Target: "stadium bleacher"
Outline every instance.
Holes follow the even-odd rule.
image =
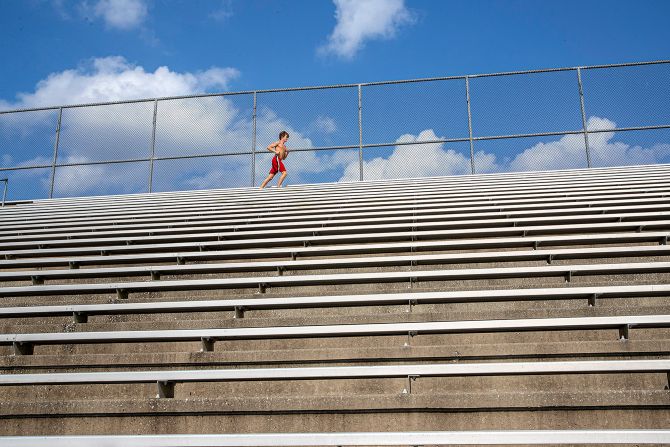
[[[0,208],[0,446],[113,446],[446,445],[662,445],[670,442],[670,165],[643,166],[293,186],[279,190],[235,189],[43,200]]]

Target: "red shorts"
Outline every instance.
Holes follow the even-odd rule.
[[[276,156],[272,158],[272,167],[270,171],[270,174],[275,174],[278,172],[286,172],[286,170],[282,160],[278,160],[280,158]]]

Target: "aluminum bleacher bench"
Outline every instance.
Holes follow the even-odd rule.
[[[208,261],[220,259],[269,258],[289,258],[294,260],[300,257],[374,253],[418,252],[422,251],[476,248],[483,249],[533,247],[540,257],[545,256],[548,261],[552,253],[549,249],[537,250],[542,246],[590,244],[639,243],[649,242],[658,243],[662,247],[666,245],[670,232],[644,232],[640,233],[621,233],[557,236],[531,236],[518,238],[465,239],[438,241],[421,241],[309,247],[281,247],[254,249],[226,250],[216,250],[213,244],[188,244],[188,248],[195,251],[172,252],[148,251],[133,250],[128,254],[111,254],[119,252],[123,253],[132,247],[112,248],[106,247],[100,256],[83,256],[64,249],[58,251],[70,254],[69,256],[52,258],[42,251],[24,253],[35,257],[16,258],[12,255],[6,255],[4,259],[0,259],[0,269],[11,269],[23,267],[42,267],[65,266],[76,268],[87,265],[120,264],[158,262],[173,262],[179,264],[197,261]],[[462,253],[464,261],[481,259],[477,253]],[[506,256],[516,256],[512,253],[498,252],[501,260]],[[642,255],[646,249],[652,250],[652,247],[636,246]],[[185,248],[182,246],[162,245],[157,248]],[[563,252],[558,249],[556,259],[563,257]],[[624,257],[624,251],[619,251],[620,255]],[[531,255],[531,259],[539,259]]]
[[[459,254],[445,254],[386,256],[376,256],[345,258],[298,260],[214,263],[189,265],[183,265],[165,266],[150,266],[49,270],[15,271],[0,271],[0,281],[10,281],[25,280],[37,283],[55,279],[75,279],[125,276],[146,276],[157,279],[164,275],[184,275],[210,273],[253,272],[276,272],[281,275],[285,272],[291,271],[323,269],[402,266],[410,266],[475,262],[504,262],[534,260],[545,261],[550,264],[555,260],[581,258],[596,258],[662,256],[670,256],[670,246],[660,245],[658,246],[626,247],[605,247],[599,248],[492,252],[479,252]]]
[[[567,283],[575,276],[596,275],[664,273],[670,272],[670,262],[644,262],[636,263],[569,265],[553,265],[537,267],[522,267],[438,270],[394,271],[390,272],[301,275],[232,278],[218,279],[181,280],[87,284],[43,285],[0,287],[0,297],[17,296],[40,296],[58,294],[101,294],[116,293],[119,299],[127,298],[129,293],[142,292],[252,288],[257,288],[260,293],[264,293],[268,287],[282,287],[395,282],[405,282],[411,284],[421,281],[439,281],[531,277],[564,277]],[[161,274],[151,275],[157,280]],[[37,278],[34,283],[39,284],[41,280]]]
[[[83,323],[87,321],[89,315],[104,315],[191,312],[233,311],[236,318],[243,318],[245,310],[290,309],[328,307],[374,306],[387,305],[408,305],[407,312],[422,304],[509,301],[534,301],[567,299],[571,300],[582,299],[591,306],[595,306],[600,299],[618,299],[632,297],[670,296],[670,285],[666,284],[649,285],[523,289],[512,289],[445,292],[417,292],[353,295],[319,296],[308,296],[285,298],[263,298],[193,301],[148,302],[143,303],[84,304],[52,306],[0,307],[0,318],[10,318],[73,315],[75,322]]]
[[[312,203],[308,200],[296,200],[295,205],[282,202],[281,208],[271,202],[259,204],[256,208],[248,204],[244,206],[232,207],[224,202],[196,208],[186,206],[170,209],[170,219],[179,219],[221,215],[228,217],[247,218],[267,216],[301,216],[315,214],[316,212],[334,214],[357,212],[405,210],[409,208],[420,210],[430,209],[439,206],[464,210],[533,208],[542,207],[565,207],[571,204],[582,204],[587,206],[630,203],[631,200],[656,201],[667,197],[670,185],[609,192],[586,192],[571,194],[552,192],[528,194],[525,198],[522,194],[486,195],[480,198],[471,194],[464,198],[448,198],[442,192],[426,197],[413,194],[411,198],[395,200],[383,199],[361,204],[361,200],[349,199],[343,204],[342,200],[329,199],[321,199]],[[124,208],[124,213],[117,213],[112,209],[104,209],[65,213],[55,210],[49,213],[17,214],[6,213],[0,226],[0,230],[14,225],[26,228],[57,222],[102,221],[135,221],[165,216],[165,207],[161,206],[155,210],[140,208],[133,212]],[[114,219],[109,218],[110,213],[115,215]]]
[[[407,335],[409,346],[412,337],[425,334],[477,333],[534,331],[591,330],[619,329],[619,339],[627,341],[630,337],[630,330],[637,328],[670,328],[670,315],[646,315],[641,316],[584,317],[574,318],[547,318],[512,320],[444,321],[432,322],[358,324],[246,328],[171,330],[135,331],[79,332],[19,334],[0,334],[0,345],[13,345],[15,355],[31,355],[35,345],[59,344],[134,343],[202,341],[202,352],[213,352],[215,342],[226,340],[275,339]]]
[[[647,221],[569,225],[508,227],[480,229],[450,230],[408,231],[377,233],[348,234],[327,236],[318,235],[298,237],[284,237],[249,239],[237,239],[224,234],[212,235],[209,240],[203,235],[196,236],[172,237],[173,243],[150,244],[134,243],[129,239],[123,244],[114,245],[110,240],[98,239],[85,241],[79,240],[59,241],[51,245],[55,248],[0,250],[0,257],[45,256],[56,253],[84,254],[120,252],[139,252],[172,249],[197,246],[201,249],[221,249],[267,247],[322,245],[370,242],[411,241],[437,239],[450,239],[451,243],[455,239],[475,238],[480,246],[488,238],[521,237],[547,235],[589,233],[593,235],[619,231],[642,232],[670,230],[670,220],[653,220]],[[186,242],[178,242],[179,239],[185,240],[194,239],[205,239]]]
[[[650,222],[658,221],[657,229],[670,227],[670,211],[656,211],[623,215],[593,215],[538,217],[517,219],[506,218],[424,222],[402,222],[375,224],[331,226],[310,226],[303,228],[288,228],[281,231],[282,237],[293,237],[380,233],[384,232],[413,231],[420,237],[427,231],[446,231],[455,232],[457,238],[466,228],[468,234],[497,233],[501,229],[512,227],[527,234],[534,232],[548,231],[565,232],[560,226],[575,226],[578,230],[586,225],[619,222],[629,224],[631,228],[636,229],[641,225],[648,226]],[[5,250],[15,249],[84,246],[95,244],[103,245],[156,243],[217,240],[233,240],[261,238],[277,231],[272,229],[246,230],[233,228],[228,231],[203,232],[181,231],[170,234],[134,235],[114,235],[106,237],[101,234],[95,234],[93,238],[77,237],[67,234],[57,239],[51,238],[32,240],[6,240],[0,241]]]
[[[154,383],[158,384],[158,398],[174,398],[174,384],[190,382],[248,381],[303,380],[365,379],[370,378],[404,378],[408,380],[404,392],[411,394],[412,382],[422,377],[504,376],[583,374],[661,373],[667,375],[670,370],[670,360],[610,360],[604,361],[518,362],[492,363],[431,364],[366,366],[302,367],[187,370],[170,370],[115,372],[25,374],[0,374],[0,386],[31,385],[115,384]]]
[[[399,446],[414,447],[426,445],[448,446],[455,445],[585,445],[619,444],[640,445],[654,444],[658,445],[670,443],[670,430],[503,430],[481,431],[387,432],[309,433],[260,433],[236,434],[136,435],[75,436],[14,436],[0,437],[0,447],[90,447],[94,446],[117,447],[303,447],[330,446],[334,447],[357,446]]]
[[[329,189],[313,187],[306,194],[296,187],[292,187],[292,196],[287,203],[288,206],[314,198],[321,200],[335,198],[342,194],[351,195],[353,191],[357,197],[351,200],[362,201],[388,196],[388,191],[394,191],[394,195],[401,199],[410,195],[402,187],[411,184],[412,190],[427,195],[437,192],[442,196],[454,197],[484,194],[490,195],[501,190],[503,195],[509,191],[508,186],[499,180],[491,184],[479,182],[459,186],[445,180],[429,183],[415,180],[401,185],[395,185],[390,182],[376,186],[372,183],[368,184],[362,189],[356,189],[350,185],[330,185]],[[557,185],[555,181],[537,178],[529,182],[512,178],[516,192],[520,193],[529,188],[534,192],[546,189],[547,194],[559,191],[565,194],[585,195],[595,191],[611,189],[627,190],[639,187],[667,184],[662,174],[645,173],[639,180],[633,175],[629,175],[625,182],[617,181],[616,177],[607,176],[599,182],[597,176],[589,176],[587,181],[572,178],[568,184],[562,182]],[[122,196],[125,200],[124,209],[131,209],[135,207],[166,206],[173,208],[187,206],[192,203],[206,205],[210,203],[220,204],[223,200],[227,205],[240,201],[239,194],[227,194],[222,191],[198,191],[180,194],[130,195]],[[11,214],[22,215],[42,209],[52,208],[60,204],[66,205],[75,212],[78,207],[93,209],[118,206],[118,197],[99,197],[94,199],[58,199],[53,201],[37,202],[31,206],[11,210]],[[263,206],[269,200],[268,196],[248,188],[245,192],[244,205],[251,208],[257,202]],[[588,190],[582,187],[588,184]],[[187,200],[178,200],[183,197]]]
[[[197,233],[228,230],[237,231],[302,228],[311,226],[330,227],[358,224],[449,221],[454,222],[475,218],[480,219],[512,218],[516,221],[540,217],[545,218],[565,216],[590,216],[599,215],[612,217],[616,216],[625,219],[636,213],[652,211],[670,211],[670,200],[666,203],[640,205],[587,207],[523,211],[464,213],[453,213],[453,209],[439,208],[417,212],[410,210],[392,215],[383,212],[361,213],[347,217],[342,215],[335,219],[330,214],[317,214],[304,219],[296,220],[279,218],[251,219],[215,219],[198,222],[194,221],[182,222],[149,222],[145,224],[131,224],[71,226],[67,228],[67,232],[59,228],[52,228],[0,231],[0,241],[23,241],[67,238],[102,237],[188,233]]]

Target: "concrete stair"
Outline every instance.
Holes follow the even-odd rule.
[[[38,201],[0,209],[0,446],[4,436],[377,432],[665,429],[670,417],[670,274],[670,165],[299,186],[278,190],[216,190]],[[243,370],[260,374],[250,378],[158,379],[152,382],[104,381],[102,374],[182,373],[188,376]],[[410,330],[381,334],[381,326],[433,323],[461,325],[457,331]],[[465,369],[457,373],[389,375],[378,371],[442,366]],[[599,328],[596,322],[609,318],[667,318],[650,326],[623,322]],[[488,366],[512,367],[528,364],[528,371],[486,373]],[[206,335],[183,340],[169,339],[178,331],[198,331]],[[570,366],[568,371],[541,372],[538,368],[556,363]],[[305,368],[318,368],[314,378],[293,377]],[[373,368],[375,376],[356,376],[351,368]],[[587,366],[600,361],[608,369],[593,372]],[[73,343],[72,334],[99,338]],[[650,362],[651,370],[633,368],[636,362]],[[563,318],[580,322],[578,327],[560,324]],[[368,326],[370,332],[356,333],[352,325]],[[504,328],[516,321],[527,326]],[[278,369],[278,377],[264,375]],[[18,376],[32,380],[19,384]]]

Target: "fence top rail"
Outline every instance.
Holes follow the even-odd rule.
[[[508,375],[531,375],[621,373],[670,372],[670,360],[608,360],[604,361],[519,362],[493,363],[364,366],[305,367],[193,370],[72,373],[22,374],[0,375],[0,385],[43,384],[93,384],[116,383],[141,383],[164,382],[173,383],[219,381],[290,380],[370,378],[405,378],[410,376],[431,377]]]
[[[37,111],[57,110],[71,108],[139,103],[186,99],[216,97],[239,95],[251,95],[269,93],[346,88],[354,88],[371,86],[440,81],[461,80],[476,78],[559,72],[565,71],[612,68],[652,65],[669,64],[670,60],[657,60],[653,61],[633,62],[626,63],[599,65],[553,68],[513,71],[492,73],[423,78],[404,80],[383,81],[360,83],[339,84],[272,89],[265,89],[231,92],[209,93],[189,95],[135,99],[128,100],[73,104],[31,108],[23,108],[0,111],[0,114],[4,114]]]
[[[629,429],[619,430],[505,430],[481,431],[381,432],[280,433],[218,434],[128,435],[80,436],[12,436],[0,437],[0,447],[88,447],[93,446],[120,447],[308,447],[381,446],[456,445],[548,445],[655,444],[670,444],[670,430],[654,429],[633,430]]]
[[[165,341],[189,341],[205,339],[220,340],[337,337],[382,335],[423,334],[470,333],[560,330],[599,330],[625,327],[634,328],[670,328],[670,315],[646,315],[640,316],[553,318],[459,321],[440,321],[405,323],[349,324],[337,325],[294,326],[210,329],[122,331],[81,332],[0,334],[0,345],[10,345],[14,343],[44,344],[144,342]]]

